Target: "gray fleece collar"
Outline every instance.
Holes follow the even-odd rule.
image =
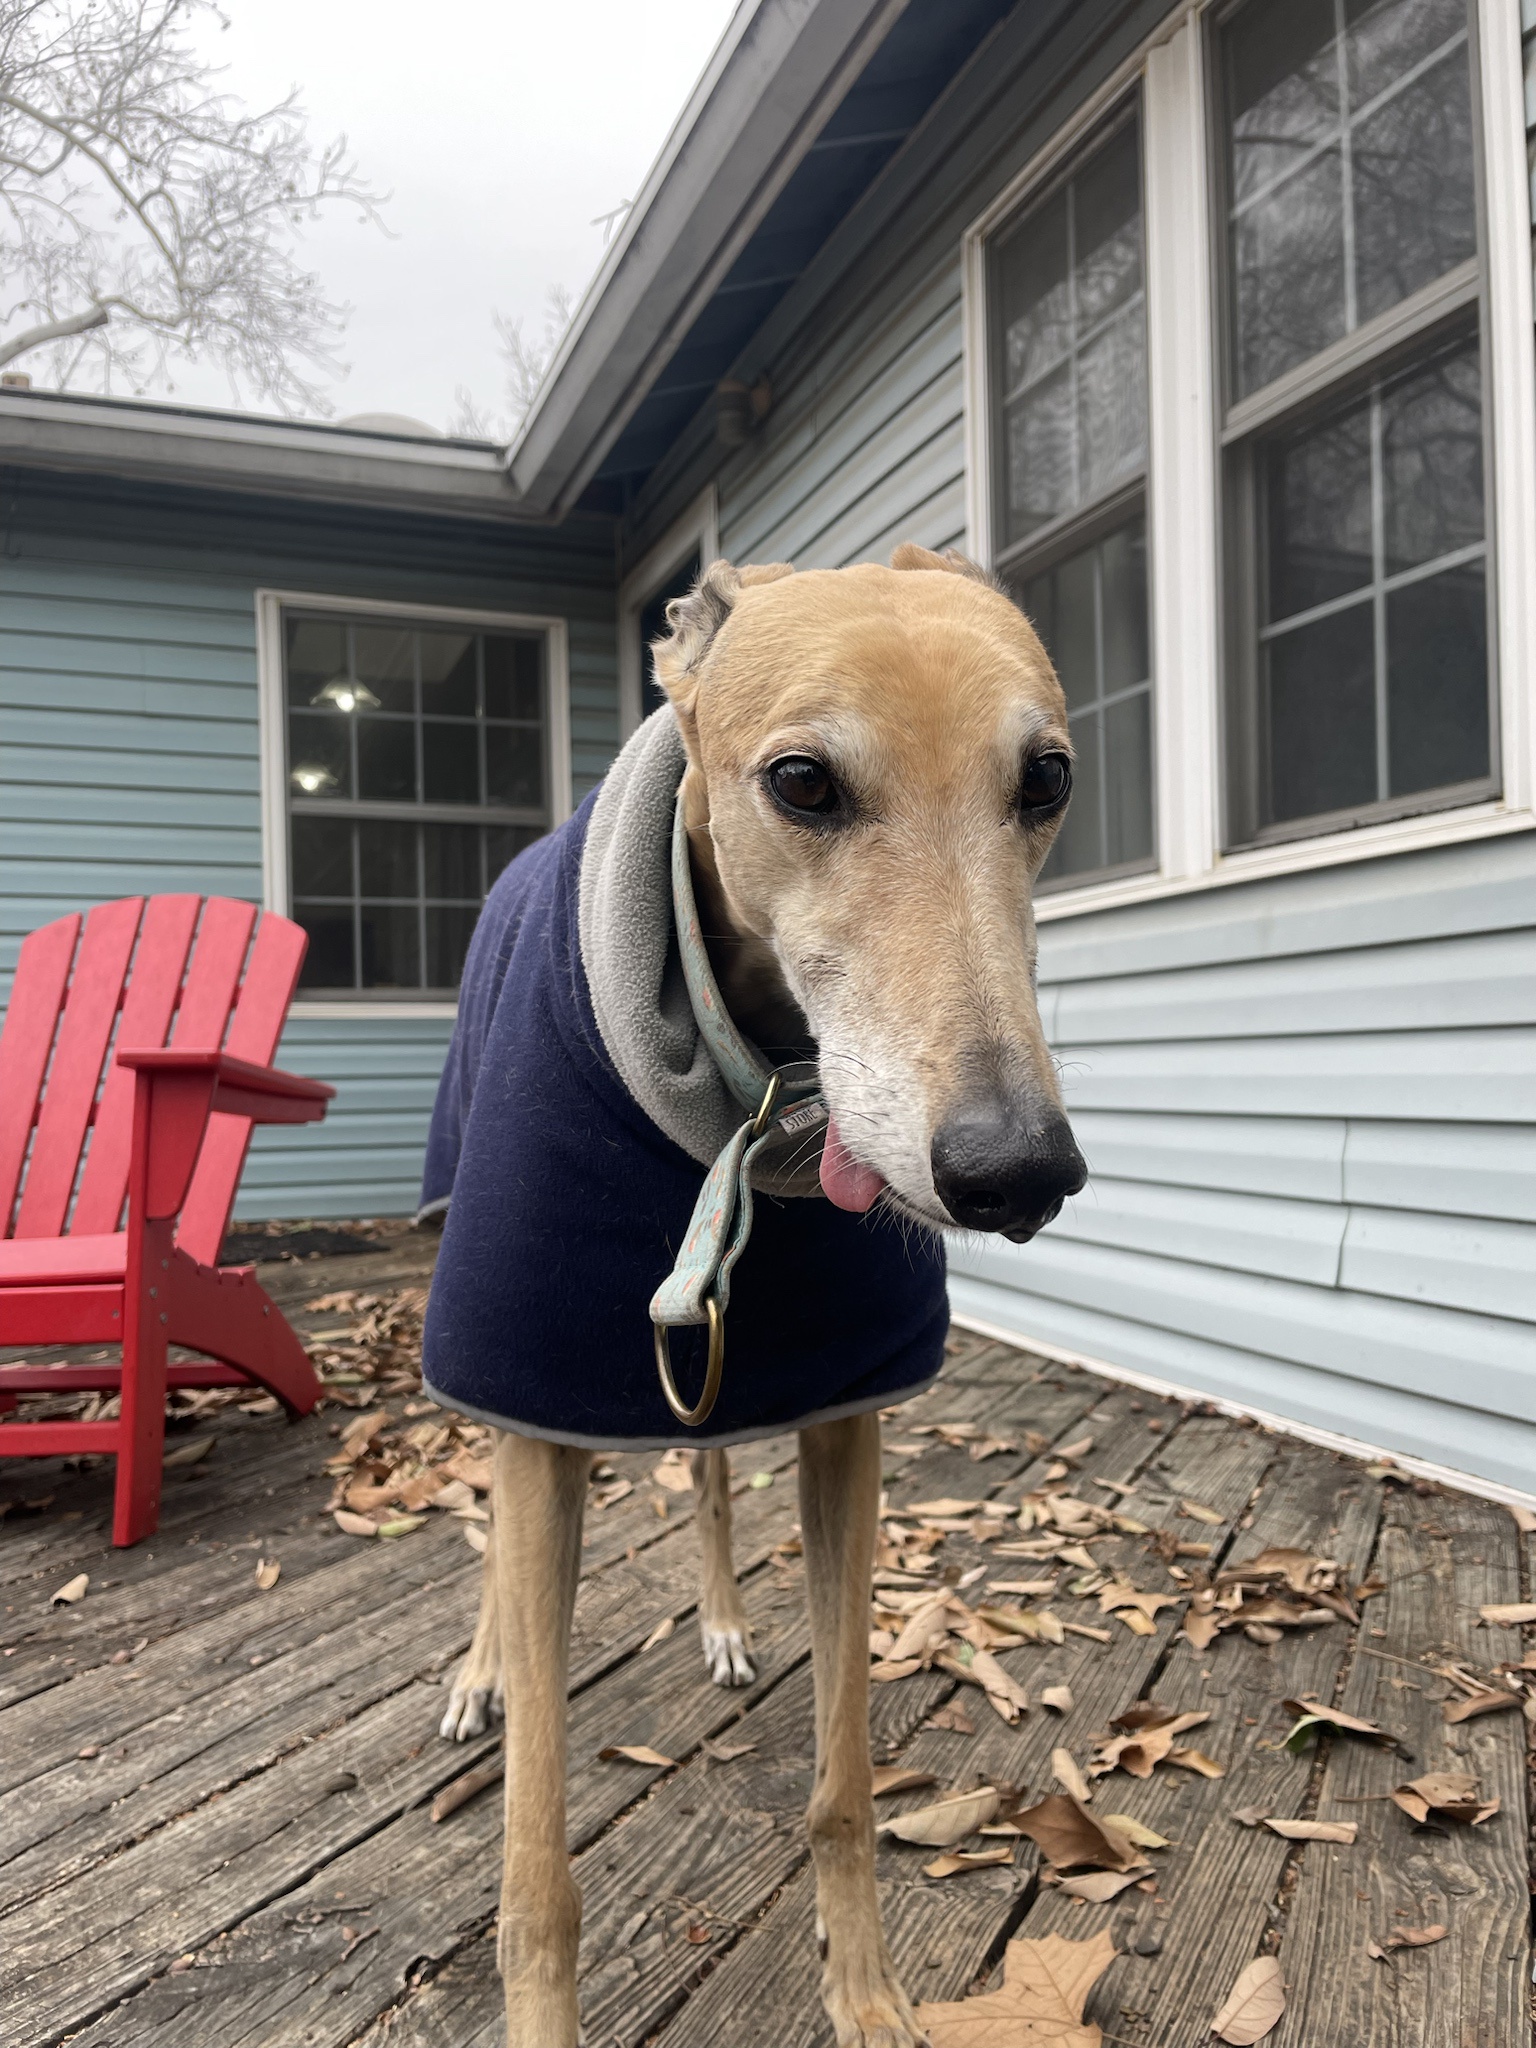
[[[670,864],[673,819],[687,757],[673,711],[665,706],[644,722],[623,748],[598,793],[588,826],[580,874],[578,917],[580,951],[596,1020],[606,1051],[634,1100],[660,1129],[701,1166],[710,1167],[740,1126],[743,1112],[727,1087],[695,1021],[675,934]],[[777,1165],[770,1150],[753,1168],[753,1186],[777,1194],[819,1195],[818,1156],[807,1157],[804,1145],[785,1145]]]

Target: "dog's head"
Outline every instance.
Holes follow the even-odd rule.
[[[1086,1171],[1064,1115],[1036,1004],[1032,889],[1070,795],[1071,752],[1063,694],[1039,639],[1015,605],[967,562],[909,545],[897,549],[891,565],[808,572],[712,564],[692,593],[669,607],[671,637],[654,648],[657,672],[674,705],[689,754],[684,803],[691,834],[706,847],[735,928],[764,942],[816,1038],[831,1121],[822,1169],[822,1187],[840,1207],[867,1209],[883,1191],[900,1211],[927,1224],[1031,1237],[1083,1183]]]

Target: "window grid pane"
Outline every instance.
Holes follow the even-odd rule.
[[[1490,772],[1480,376],[1476,341],[1383,384],[1321,424],[1273,437],[1261,451],[1268,519],[1263,609],[1259,629],[1260,828],[1372,806],[1485,778]]]
[[[1477,253],[1466,0],[1296,0],[1282,9],[1269,0],[1249,0],[1222,32],[1228,113],[1233,379],[1237,397],[1256,391]]]
[[[548,829],[544,636],[382,620],[359,621],[295,614],[284,619],[289,746],[290,866],[294,918],[311,934],[301,985],[308,990],[448,991],[456,988],[480,904],[506,863]]]
[[[1017,599],[1035,625],[1063,683],[1076,762],[1073,794],[1063,826],[1040,874],[1044,884],[1147,863],[1153,856],[1151,683],[1147,620],[1144,522],[1139,516],[1085,549],[1017,586]]]
[[[998,248],[992,271],[999,312],[998,367],[1001,450],[1001,543],[1010,547],[1139,475],[1146,460],[1146,360],[1139,124],[1131,119],[1092,153],[1082,166],[1012,227]]]

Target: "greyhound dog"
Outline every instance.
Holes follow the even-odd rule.
[[[962,558],[903,545],[890,565],[807,573],[715,563],[669,611],[670,634],[651,651],[686,753],[679,796],[695,899],[719,989],[736,1025],[757,1044],[813,1047],[828,1115],[819,1171],[820,1189],[836,1211],[888,1210],[920,1233],[987,1232],[1026,1242],[1085,1181],[1036,1008],[1033,888],[1071,793],[1071,750],[1064,696],[1040,640],[1011,599]],[[504,1699],[506,1843],[498,1946],[511,2048],[573,2048],[579,2037],[576,1975],[581,1906],[566,1853],[566,1693],[591,1445],[505,1429],[496,1439],[491,1539],[474,1642],[454,1681],[441,1732],[462,1740],[479,1733]],[[816,1768],[808,1822],[816,1875],[823,1998],[841,2048],[914,2048],[922,2036],[885,1944],[877,1903],[868,1716],[868,1621],[881,1480],[878,1401],[800,1429],[799,1494],[816,1697]],[[723,1447],[693,1456],[704,1564],[699,1616],[710,1675],[724,1686],[753,1682],[750,1634],[731,1563],[729,1469]]]

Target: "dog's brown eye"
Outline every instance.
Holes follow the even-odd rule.
[[[1057,752],[1048,752],[1034,757],[1025,763],[1019,791],[1019,804],[1024,811],[1049,811],[1064,803],[1071,790],[1071,765],[1067,755]]]
[[[838,790],[828,770],[811,757],[790,756],[772,764],[768,772],[768,782],[773,793],[783,804],[796,811],[824,816],[837,810],[839,806]]]

